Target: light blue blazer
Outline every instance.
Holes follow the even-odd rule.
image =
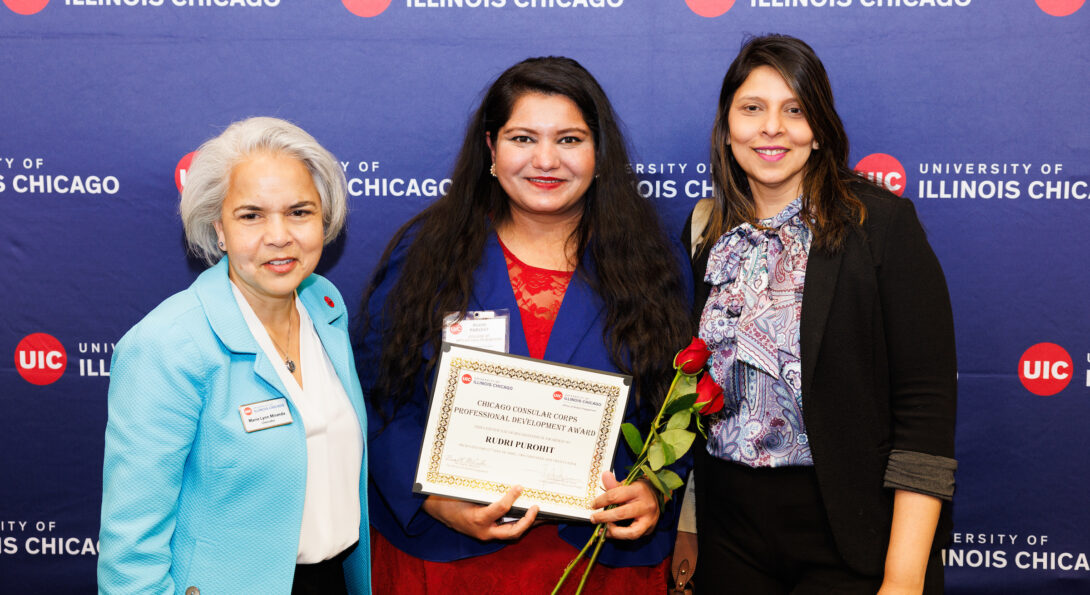
[[[113,353],[106,434],[98,580],[100,593],[185,593],[191,586],[213,595],[240,593],[287,594],[291,592],[300,535],[307,469],[305,434],[301,416],[270,362],[249,331],[231,291],[226,258],[200,275],[190,287],[161,303],[121,339]],[[297,290],[366,434],[366,412],[348,337],[346,305],[336,288],[321,276],[311,274]],[[343,563],[350,593],[370,593],[367,487],[367,449],[365,444],[360,482],[361,518],[359,547]],[[294,423],[249,433],[243,429],[239,406],[285,397]]]

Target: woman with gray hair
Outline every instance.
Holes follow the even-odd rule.
[[[163,302],[120,339],[114,352],[108,402],[98,580],[100,593],[370,593],[364,403],[347,333],[347,316],[343,299],[333,284],[313,273],[323,250],[341,231],[346,217],[346,182],[337,160],[306,132],[288,122],[271,118],[251,118],[234,124],[198,149],[179,206],[190,250],[211,266],[188,288]]]

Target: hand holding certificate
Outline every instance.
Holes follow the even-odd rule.
[[[628,395],[630,377],[444,343],[415,481],[415,491],[476,502],[493,502],[517,484],[524,488],[514,508],[527,509],[535,504],[545,514],[589,521],[594,499],[602,492],[601,473],[610,469]]]

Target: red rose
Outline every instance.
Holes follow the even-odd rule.
[[[722,389],[709,374],[704,374],[698,382],[696,387],[697,399],[694,406],[704,406],[698,410],[701,415],[708,415],[716,413],[722,410],[724,405],[723,393]]]
[[[710,352],[702,339],[694,337],[691,343],[677,354],[674,361],[674,365],[675,369],[679,369],[684,373],[688,375],[695,375],[702,369],[710,355]]]

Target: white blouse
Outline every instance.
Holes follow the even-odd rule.
[[[297,296],[294,303],[299,315],[299,343],[303,382],[302,388],[289,371],[263,325],[240,291],[232,282],[233,293],[250,331],[269,359],[289,394],[290,400],[300,414],[306,434],[307,467],[304,505],[297,560],[301,564],[311,564],[332,558],[359,540],[360,511],[359,488],[363,450],[363,438],[358,418],[304,306]]]

